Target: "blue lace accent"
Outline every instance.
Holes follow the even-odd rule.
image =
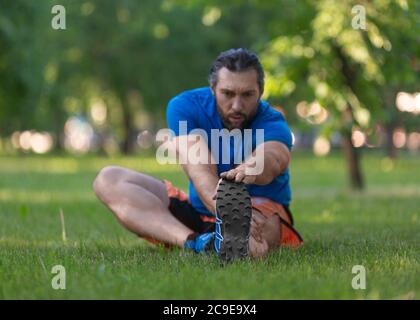
[[[221,233],[221,227],[222,221],[220,218],[216,217],[216,225],[215,238],[214,245],[216,253],[219,253],[221,242],[225,240],[224,239]]]

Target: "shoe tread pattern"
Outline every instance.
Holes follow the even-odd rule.
[[[218,217],[222,219],[221,231],[224,241],[222,241],[219,253],[219,258],[224,264],[235,260],[246,258],[249,254],[249,250],[248,246],[252,211],[250,196],[244,184],[222,179],[219,184],[217,192],[216,203],[216,209]]]

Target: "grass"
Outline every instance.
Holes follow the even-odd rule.
[[[335,154],[325,158],[315,158],[307,154],[296,153],[291,168],[294,201],[292,205],[297,227],[305,239],[305,245],[298,250],[280,249],[261,260],[240,262],[221,268],[215,256],[196,255],[179,250],[167,251],[162,248],[152,246],[122,229],[110,212],[96,199],[91,189],[91,184],[98,170],[107,164],[118,164],[173,181],[175,185],[186,189],[187,181],[178,166],[161,167],[152,158],[133,157],[112,159],[87,157],[80,158],[45,156],[0,156],[0,299],[259,299],[418,299],[420,295],[420,269],[419,265],[420,239],[420,158],[405,156],[394,162],[372,153],[363,157],[363,166],[368,187],[363,193],[349,191],[346,187],[346,171],[341,157]],[[51,288],[52,267],[59,264],[66,268],[66,290],[55,290]],[[353,265],[363,265],[366,269],[366,290],[354,290],[351,285]],[[60,218],[60,208],[64,212],[67,240],[63,242]]]

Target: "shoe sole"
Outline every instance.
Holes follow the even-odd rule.
[[[244,184],[222,179],[219,184],[217,191],[216,204],[216,208],[217,216],[222,220],[221,233],[224,239],[221,244],[218,256],[221,261],[225,263],[239,259],[243,259],[249,256],[249,246],[248,246],[250,230],[251,218],[252,214],[251,199],[247,190]]]

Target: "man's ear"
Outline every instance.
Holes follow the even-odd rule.
[[[210,89],[213,95],[216,96],[215,90],[215,86],[210,86]]]
[[[264,90],[263,88],[260,94],[259,99],[260,101],[262,97],[264,92]]]

